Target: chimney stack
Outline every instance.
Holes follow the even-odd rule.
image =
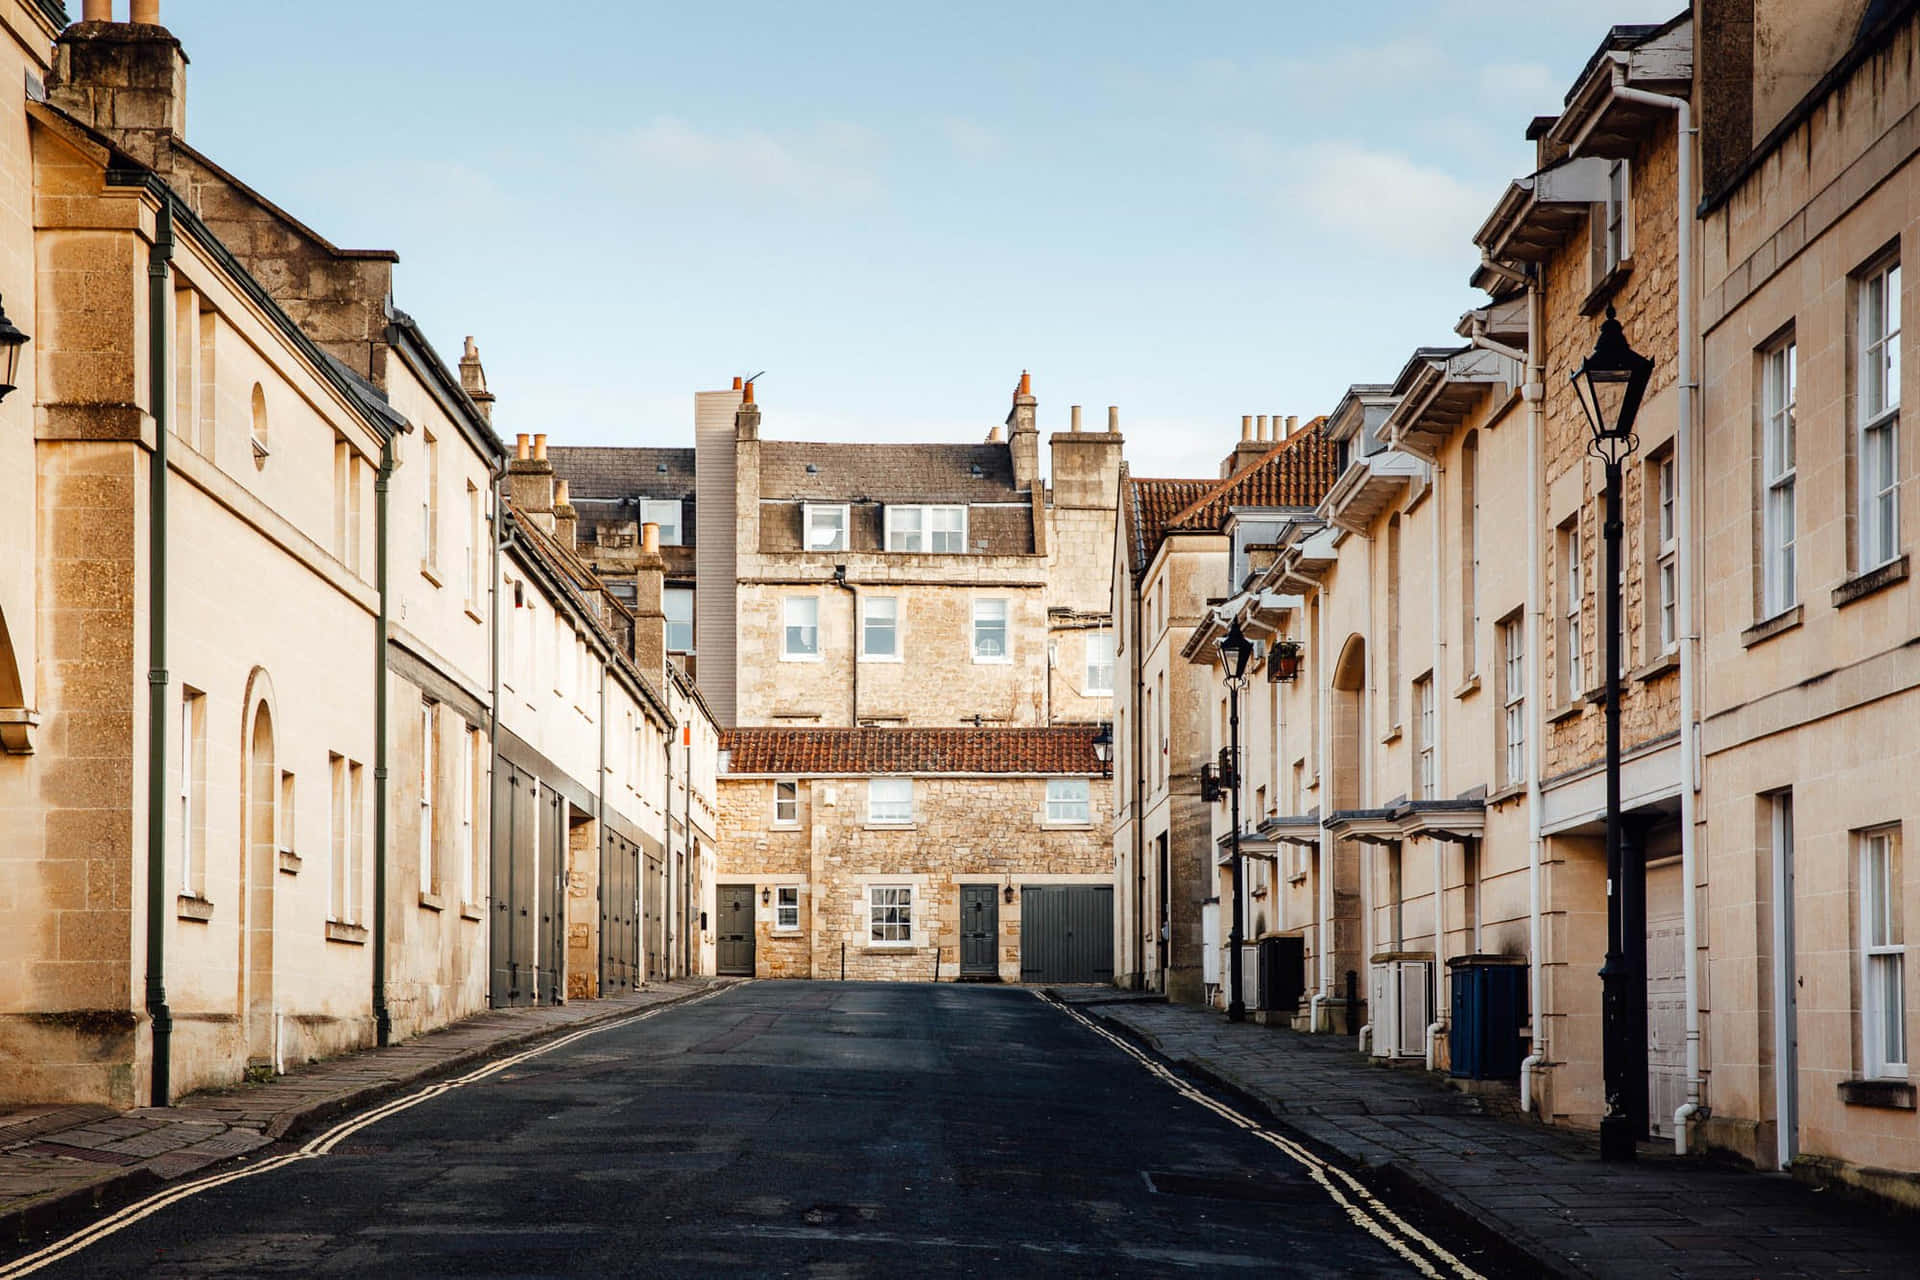
[[[1055,513],[1078,509],[1111,512],[1117,500],[1123,438],[1118,435],[1117,408],[1109,407],[1108,429],[1104,432],[1086,432],[1081,405],[1070,407],[1069,431],[1052,434],[1050,441],[1051,470],[1049,480]]]
[[[133,0],[131,23],[113,22],[111,0],[85,0],[82,22],[69,26],[57,39],[46,81],[49,101],[105,136],[144,165],[166,176],[172,172],[171,141],[185,135],[186,59],[178,40],[160,24],[158,0]]]
[[[559,478],[554,485],[553,511],[555,536],[560,545],[570,551],[577,551],[577,512],[570,502],[569,481]]]
[[[1015,489],[1019,491],[1033,491],[1040,483],[1038,459],[1037,401],[1032,393],[1030,373],[1023,370],[1006,420]]]
[[[636,665],[649,680],[664,680],[666,660],[664,594],[666,563],[660,551],[658,523],[646,522],[641,525],[641,549],[636,561],[635,584],[633,659]]]
[[[490,424],[495,396],[488,391],[484,371],[474,338],[470,335],[465,338],[463,354],[459,362],[459,370],[462,386],[485,420]]]
[[[546,456],[546,434],[534,434],[530,450],[528,436],[522,432],[516,438],[515,457],[508,464],[508,496],[516,516],[538,524],[550,533],[555,531],[555,491],[554,468]]]
[[[1255,415],[1247,414],[1241,417],[1240,439],[1222,462],[1219,475],[1222,479],[1232,476],[1253,461],[1264,455],[1271,447],[1271,442],[1263,440],[1256,426]]]

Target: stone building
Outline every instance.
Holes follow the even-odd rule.
[[[1701,740],[1711,847],[1704,865],[1714,891],[1700,925],[1711,942],[1710,1109],[1702,1136],[1759,1164],[1853,1182],[1912,1204],[1920,1195],[1920,1128],[1910,1067],[1916,1005],[1902,921],[1916,917],[1920,871],[1903,850],[1906,828],[1920,823],[1914,776],[1920,761],[1920,597],[1909,578],[1917,452],[1902,420],[1902,372],[1920,367],[1905,351],[1903,270],[1920,181],[1911,117],[1919,101],[1920,16],[1912,3],[1835,2],[1788,5],[1747,1],[1701,6],[1700,129],[1698,324],[1703,446],[1711,476],[1700,511],[1704,616]]]
[[[1319,420],[1300,427],[1296,418],[1244,418],[1241,440],[1221,464],[1219,480],[1123,478],[1124,524],[1113,541],[1112,606],[1119,630],[1118,656],[1125,675],[1116,693],[1114,738],[1116,743],[1114,853],[1121,919],[1121,973],[1128,986],[1166,991],[1172,998],[1200,1002],[1219,986],[1218,950],[1209,944],[1218,929],[1217,856],[1209,803],[1202,798],[1201,769],[1212,758],[1216,696],[1204,671],[1179,657],[1220,591],[1229,559],[1242,553],[1229,536],[1229,519],[1237,509],[1257,510],[1270,520],[1312,511],[1330,479],[1335,453]]]
[[[1114,664],[1107,581],[1122,441],[1112,409],[1106,431],[1085,431],[1078,407],[1049,442],[1050,473],[1042,474],[1036,399],[1024,374],[1005,422],[979,444],[870,444],[791,442],[762,436],[762,409],[749,382],[695,396],[695,450],[567,449],[552,454],[583,521],[580,546],[610,584],[644,602],[656,583],[693,597],[664,616],[668,629],[681,628],[664,650],[728,727],[805,729],[844,742],[840,750],[860,758],[866,730],[902,730],[891,742],[920,742],[909,730],[1007,732],[1010,753],[1029,729],[1100,725],[1109,718]],[[744,781],[722,768],[711,913],[720,972],[780,970],[780,947],[743,950],[744,924],[769,820],[739,799]],[[1013,867],[1024,875],[1085,875],[1088,857],[1106,858],[1104,816],[1097,825],[1065,824]],[[913,862],[893,868],[899,874],[940,877],[954,868],[919,841],[884,840],[878,847]],[[649,514],[677,521],[678,542],[654,562],[632,550],[638,522]],[[980,786],[979,814],[999,805],[1004,779],[945,779],[929,795]],[[984,816],[976,833],[954,838],[976,852],[994,843]],[[938,826],[943,838],[968,807],[956,799]],[[922,977],[916,967],[888,965],[870,972]]]
[[[0,545],[0,914],[0,1051],[11,1065],[0,1098],[134,1104],[429,1029],[514,995],[487,969],[521,961],[486,922],[538,901],[554,916],[523,991],[550,1000],[631,984],[674,965],[664,928],[650,953],[643,919],[683,905],[643,879],[640,850],[666,844],[670,737],[712,751],[713,730],[683,724],[630,654],[635,618],[572,553],[554,501],[522,515],[497,490],[509,471],[476,349],[451,368],[391,300],[393,253],[338,249],[184,140],[186,57],[149,2],[123,23],[99,0],[71,27],[59,4],[5,2],[0,43],[20,96],[0,102],[0,180],[12,185],[0,231],[0,290],[31,339],[0,413]],[[548,825],[509,802],[516,768],[576,808]],[[520,640],[514,704],[499,698],[502,648]],[[711,814],[710,757],[681,809]],[[527,612],[498,607],[507,586]]]

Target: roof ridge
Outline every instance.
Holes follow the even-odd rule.
[[[1320,446],[1325,444],[1324,429],[1328,419],[1326,415],[1319,415],[1234,473],[1213,483],[1209,490],[1185,508],[1175,513],[1167,522],[1166,529],[1176,529],[1195,517],[1202,511],[1251,479],[1264,468],[1278,461],[1310,439]]]

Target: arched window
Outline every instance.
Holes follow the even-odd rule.
[[[251,442],[254,461],[257,468],[263,468],[269,453],[269,433],[266,400],[262,384],[255,383],[251,395]]]

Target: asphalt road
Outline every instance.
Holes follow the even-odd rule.
[[[601,1275],[903,1277],[930,1275],[1157,1275],[1200,1271],[1293,1276],[1413,1276],[1419,1272],[1366,1230],[1273,1144],[1172,1088],[1118,1048],[1026,990],[994,987],[760,982],[639,1022],[599,1031],[361,1128],[327,1153],[224,1184],[157,1210],[39,1272],[38,1276],[528,1276]]]

